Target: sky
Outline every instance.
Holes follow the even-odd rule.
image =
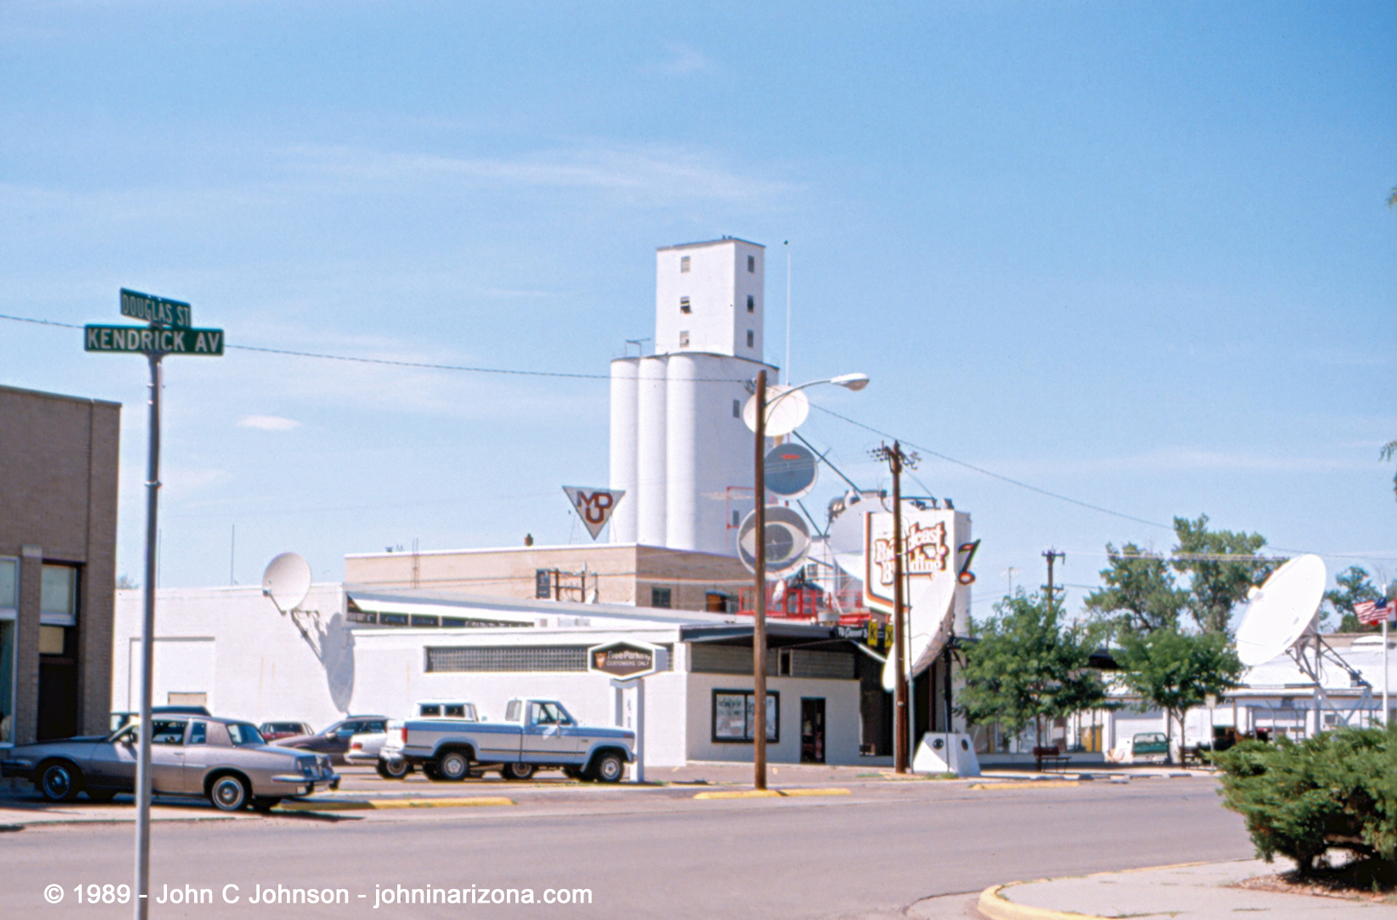
[[[873,379],[862,393],[820,387],[803,433],[864,488],[888,487],[887,473],[867,452],[891,435],[922,454],[908,491],[953,498],[982,540],[973,613],[982,617],[1007,588],[1042,584],[1045,549],[1062,549],[1070,609],[1098,582],[1106,542],[1170,549],[1174,515],[1264,535],[1275,553],[1320,552],[1331,575],[1351,564],[1397,578],[1397,502],[1380,447],[1397,436],[1397,215],[1385,202],[1397,179],[1397,7],[1390,3],[1230,3],[941,2],[856,8],[846,4],[10,2],[0,17],[0,315],[60,324],[117,323],[121,286],[191,302],[196,325],[226,329],[224,357],[167,359],[160,529],[161,586],[253,584],[277,552],[306,554],[319,581],[340,580],[345,553],[587,541],[559,487],[607,483],[608,361],[653,332],[655,247],[732,235],[767,245],[767,358],[800,382],[861,370]],[[123,403],[118,571],[139,583],[143,567],[146,367],[139,357],[85,354],[76,328],[0,319],[0,383]],[[595,377],[504,375],[287,356],[249,348]],[[843,490],[827,473],[811,507]],[[785,354],[786,270],[790,269],[790,357]]]

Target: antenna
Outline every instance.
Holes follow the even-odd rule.
[[[286,552],[277,556],[268,564],[262,579],[263,595],[269,597],[282,614],[287,614],[296,609],[305,599],[310,589],[312,577],[311,567],[304,557],[294,552]]]
[[[1253,589],[1250,602],[1236,635],[1237,656],[1245,666],[1252,667],[1263,664],[1290,650],[1306,631],[1322,599],[1326,573],[1324,562],[1317,555],[1303,555],[1290,560],[1273,573],[1259,589]]]

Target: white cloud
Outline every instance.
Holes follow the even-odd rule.
[[[300,421],[274,416],[250,415],[239,420],[237,424],[240,427],[252,428],[266,431],[281,432],[290,431],[300,426]]]

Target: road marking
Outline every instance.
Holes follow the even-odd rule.
[[[371,810],[421,808],[452,807],[510,806],[518,803],[505,797],[476,796],[472,797],[377,800],[347,800],[337,801],[329,800],[286,802],[279,805],[276,810],[286,812],[301,812],[351,810]]]
[[[770,790],[718,791],[697,793],[693,799],[700,800],[757,798],[790,797],[833,796],[851,795],[851,790],[843,788],[808,788],[804,789]]]
[[[1060,781],[1043,780],[1039,781],[1015,781],[995,783],[984,783],[972,784],[969,788],[975,790],[1015,789],[1075,787],[1080,785],[1079,781]]]

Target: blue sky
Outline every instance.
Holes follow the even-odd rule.
[[[71,323],[114,321],[122,285],[193,302],[196,323],[226,328],[230,344],[402,360],[604,375],[626,340],[653,333],[654,247],[732,234],[768,245],[768,359],[783,364],[786,254],[792,266],[792,372],[799,381],[862,369],[874,378],[865,392],[813,391],[811,401],[939,453],[1126,516],[1103,515],[928,456],[916,476],[975,517],[980,614],[1008,582],[1039,584],[1046,547],[1065,549],[1068,585],[1095,585],[1105,542],[1171,546],[1170,518],[1208,513],[1217,526],[1263,532],[1275,548],[1324,553],[1331,573],[1356,562],[1397,578],[1397,504],[1379,446],[1397,436],[1397,212],[1384,205],[1397,173],[1397,7],[1386,3],[1244,4],[932,3],[896,8],[802,5],[9,3],[0,19],[0,313]],[[234,351],[221,359],[168,361],[161,584],[226,584],[236,525],[235,579],[254,583],[274,553],[298,549],[323,580],[341,577],[343,555],[395,545],[447,548],[583,540],[558,487],[607,480],[607,386],[602,380],[513,377],[357,364]],[[83,354],[78,331],[0,320],[0,383],[122,401],[124,412],[119,570],[140,577],[145,444],[144,365],[136,358]],[[886,483],[866,453],[879,437],[816,411],[802,431],[868,487]]]

